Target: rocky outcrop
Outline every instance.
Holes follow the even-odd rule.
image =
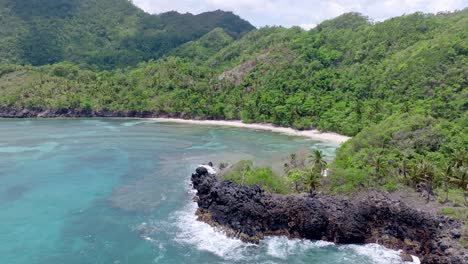
[[[102,110],[98,110],[68,109],[52,109],[32,108],[20,109],[8,108],[4,108],[0,107],[0,118],[46,118],[69,117],[130,117],[139,118],[160,117],[179,118],[190,117],[180,113],[168,113],[160,112],[138,111],[122,111]]]
[[[300,238],[331,241],[338,244],[359,243],[378,243],[393,249],[402,249],[405,253],[420,256],[422,263],[468,263],[468,256],[467,251],[459,246],[460,232],[462,224],[447,217],[428,214],[409,207],[403,202],[391,199],[383,193],[371,192],[358,195],[351,198],[318,194],[314,196],[286,196],[267,193],[258,187],[241,186],[229,181],[219,181],[216,176],[207,172],[206,168],[200,167],[192,176],[193,187],[197,190],[198,215],[199,219],[215,226],[223,227],[230,235],[238,237],[247,242],[257,242],[265,236],[274,235],[286,235],[292,238]]]
[[[195,116],[188,113],[180,112],[171,113],[160,111],[129,111],[107,110],[97,110],[71,109],[66,108],[62,109],[52,109],[32,108],[16,109],[14,108],[0,107],[0,118],[88,118],[94,118],[92,117],[101,118],[172,118],[210,120],[210,117],[205,117]]]

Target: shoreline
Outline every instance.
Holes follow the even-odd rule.
[[[241,128],[260,130],[284,134],[292,136],[296,136],[305,137],[315,140],[331,142],[337,144],[341,144],[352,138],[346,136],[335,133],[329,132],[322,132],[318,130],[306,130],[302,131],[294,129],[290,127],[282,127],[271,125],[273,124],[251,123],[252,124],[245,123],[239,120],[234,121],[220,120],[198,120],[192,119],[170,118],[142,118],[140,119],[147,120],[157,121],[163,123],[165,122],[168,123],[191,124],[198,125],[223,126]]]
[[[151,120],[159,122],[174,123],[180,123],[200,125],[225,126],[260,130],[286,134],[287,135],[305,137],[315,140],[329,142],[337,144],[341,144],[352,138],[350,137],[331,132],[324,132],[317,130],[297,130],[290,127],[281,127],[266,123],[254,123],[250,124],[244,123],[240,120],[217,120],[203,119],[199,120],[192,117],[177,113],[146,112],[130,111],[112,111],[102,110],[98,111],[70,109],[15,109],[0,107],[0,118],[53,118],[125,118],[132,119]]]

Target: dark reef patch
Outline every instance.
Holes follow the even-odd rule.
[[[19,186],[14,186],[7,189],[0,195],[1,200],[5,201],[6,202],[13,202],[22,198],[24,195],[29,189],[28,187],[17,185]]]

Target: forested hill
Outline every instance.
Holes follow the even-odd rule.
[[[371,23],[366,17],[352,13],[324,22],[311,31],[294,28],[268,27],[250,32],[238,40],[227,30],[218,27],[199,39],[185,43],[158,60],[142,63],[136,68],[111,71],[90,71],[88,66],[64,63],[41,67],[4,66],[0,72],[0,106],[9,109],[60,109],[152,112],[157,113],[171,113],[188,117],[220,119],[242,119],[247,122],[266,122],[299,128],[314,127],[353,136],[366,127],[378,123],[395,114],[413,112],[454,121],[466,115],[467,100],[468,9],[459,12],[434,15],[418,13],[395,18],[379,23]],[[97,40],[83,33],[83,38],[76,38],[79,50],[67,54],[88,54],[75,60],[110,61],[124,59],[134,62],[142,60],[137,49],[109,49],[87,44]],[[136,17],[172,20],[179,15],[170,13],[156,17],[148,16],[133,8]],[[44,55],[41,48],[28,49],[46,60],[59,53],[48,54],[53,45],[44,47]],[[139,45],[145,43],[136,39],[150,37],[140,32],[119,43]],[[1,51],[11,57],[18,51],[13,48]],[[83,28],[92,25],[82,21]],[[3,48],[8,40],[1,38]],[[41,45],[40,40],[29,43]],[[128,30],[115,28],[120,33]],[[74,50],[71,45],[67,49]],[[28,59],[36,58],[32,55]]]
[[[204,13],[197,15],[170,12],[158,15],[151,15],[144,12],[127,0],[0,0],[0,63],[42,65],[51,64],[63,61],[69,61],[79,64],[87,64],[102,69],[110,69],[133,66],[140,62],[159,58],[184,43],[198,38],[216,28],[222,28],[227,34],[236,39],[254,28],[250,23],[229,12],[217,11]]]

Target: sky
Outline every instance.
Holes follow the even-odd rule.
[[[460,10],[468,6],[468,0],[132,0],[133,3],[149,13],[160,13],[170,11],[177,11],[181,13],[189,12],[194,14],[198,14],[202,12],[220,9],[226,11],[231,11],[245,19],[257,27],[279,25],[287,27],[296,26],[300,26],[306,29],[312,28],[324,20],[333,18],[347,12],[359,12],[369,17],[374,21],[382,21],[389,18],[419,11],[430,13],[436,13],[442,11],[447,11]]]

